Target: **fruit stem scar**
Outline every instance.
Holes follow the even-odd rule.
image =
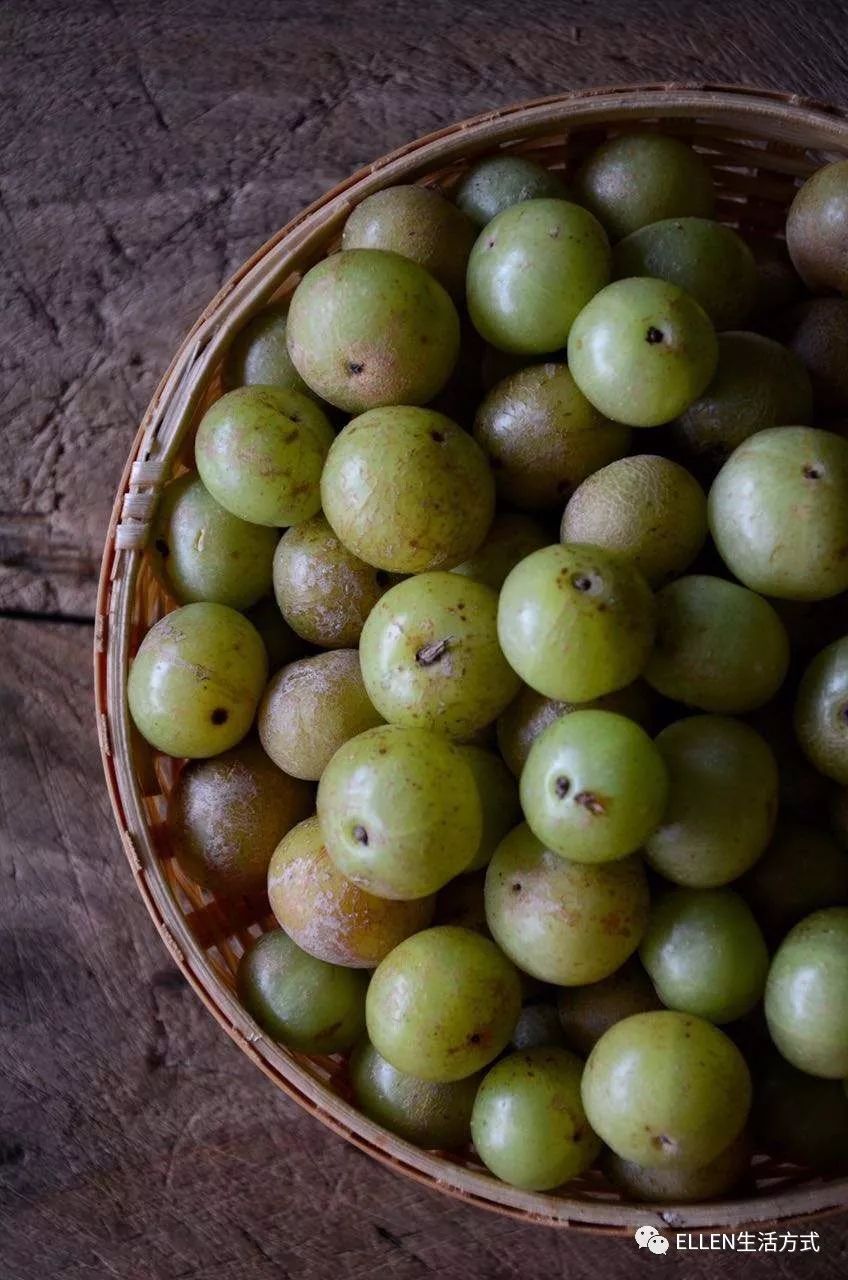
[[[646,340],[649,344],[654,345],[663,341],[664,336],[661,330],[651,325],[647,330],[646,335]]]
[[[352,835],[355,841],[360,844],[367,846],[369,842],[367,830],[361,825],[356,825],[353,829]]]
[[[446,637],[423,646],[416,652],[416,661],[418,665],[425,666],[434,665],[448,650],[453,637]]]
[[[555,781],[555,789],[556,795],[560,798],[565,798],[569,793],[571,786],[570,779],[564,776],[558,776]]]

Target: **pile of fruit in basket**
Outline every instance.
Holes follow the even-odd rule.
[[[481,159],[450,193],[406,185],[371,194],[348,217],[341,249],[307,270],[290,299],[255,314],[225,355],[222,393],[197,428],[194,470],[166,485],[149,539],[148,563],[176,605],[146,635],[129,670],[128,703],[138,731],[159,751],[186,761],[169,801],[170,842],[184,874],[219,896],[266,893],[280,929],[260,935],[239,964],[239,996],[266,1035],[305,1054],[349,1054],[349,1088],[363,1112],[416,1145],[475,1153],[495,1175],[523,1189],[555,1189],[599,1160],[611,1181],[635,1198],[700,1200],[744,1185],[754,1148],[828,1172],[848,1167],[848,299],[848,161],[823,167],[795,195],[783,240],[751,238],[716,220],[713,178],[701,155],[676,139],[644,133],[609,139],[569,179],[509,152]]]

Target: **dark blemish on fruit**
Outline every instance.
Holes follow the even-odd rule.
[[[550,228],[548,233],[550,237],[555,239],[560,237],[561,232],[560,228],[555,226],[555,227]]]
[[[589,791],[582,791],[575,796],[574,802],[584,808],[589,812],[596,816],[604,815],[606,807],[602,798],[594,793]]]
[[[560,798],[565,798],[569,793],[571,786],[570,779],[564,776],[558,776],[555,781],[555,789],[556,795]]]
[[[369,840],[367,830],[362,825],[358,825],[353,828],[352,834],[355,841],[361,845],[366,846],[369,844]]]
[[[522,888],[521,882],[517,882],[512,885],[512,892],[520,892]]]
[[[659,1150],[663,1150],[673,1148],[675,1144],[669,1137],[663,1134],[655,1135],[651,1140],[654,1147]]]
[[[381,570],[377,570],[375,574],[375,581],[379,587],[383,588],[388,586],[390,579],[388,572]]]
[[[167,558],[170,554],[169,547],[166,541],[160,538],[156,540],[154,544],[155,548],[163,558]]]
[[[447,637],[421,647],[416,654],[416,663],[421,666],[428,666],[438,662],[447,651],[451,642],[451,637]]]
[[[430,434],[433,441],[439,444],[443,443],[445,439],[444,433],[433,430]]]
[[[287,416],[292,421],[299,424],[301,421],[300,415],[295,412],[289,412]]]
[[[493,248],[496,242],[494,237],[487,240],[487,248]]]
[[[574,574],[571,579],[571,584],[576,590],[584,593],[590,591],[593,585],[593,580],[589,575],[581,574]]]
[[[222,725],[226,723],[229,717],[229,712],[224,708],[219,707],[212,710],[210,718],[212,723],[216,725]]]
[[[364,364],[350,361],[352,362],[348,362],[348,369],[350,373],[356,375],[361,374],[364,370]]]
[[[380,747],[378,751],[379,756],[380,755],[386,755],[387,753],[387,748],[385,747]]]
[[[299,433],[296,428],[284,434],[283,441],[284,444],[290,444],[295,442],[299,437]]]
[[[822,477],[822,472],[820,468],[813,465],[808,464],[803,467],[803,474],[806,479],[816,480]]]
[[[649,344],[654,345],[662,342],[664,338],[663,332],[654,326],[650,326],[646,333],[646,340]]]

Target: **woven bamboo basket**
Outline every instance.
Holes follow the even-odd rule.
[[[155,393],[135,438],[115,501],[104,552],[97,605],[95,656],[97,724],[106,779],[121,840],[138,888],[168,950],[199,997],[238,1046],[282,1090],[323,1123],[395,1171],[472,1203],[530,1222],[621,1232],[647,1222],[659,1228],[727,1229],[817,1215],[848,1206],[848,1179],[823,1179],[809,1171],[759,1156],[742,1197],[695,1205],[637,1205],[624,1200],[594,1171],[554,1194],[526,1194],[491,1178],[472,1154],[425,1153],[367,1120],[349,1101],[344,1061],[310,1058],[273,1043],[240,1006],[234,991],[234,970],[247,943],[274,924],[266,903],[218,900],[185,878],[170,855],[164,818],[167,796],[180,766],[155,752],[131,731],[126,704],[127,666],[147,628],[173,605],[155,582],[142,556],[146,533],[162,485],[190,461],[195,427],[204,410],[220,393],[219,366],[228,343],[249,317],[272,299],[287,298],[306,269],[338,246],[341,228],[352,208],[366,196],[391,184],[417,182],[449,192],[468,165],[484,154],[502,150],[524,154],[566,174],[586,151],[610,135],[636,128],[659,130],[689,140],[712,166],[718,190],[718,217],[747,231],[780,237],[787,207],[799,183],[820,164],[848,156],[848,111],[787,95],[713,86],[654,85],[567,94],[488,113],[421,138],[364,168],[285,225],[228,282],[191,329]]]

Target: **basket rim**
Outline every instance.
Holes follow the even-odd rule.
[[[236,317],[267,300],[279,285],[279,278],[252,280],[271,252],[290,241],[301,246],[326,228],[328,215],[340,222],[357,199],[391,182],[399,168],[407,179],[415,176],[408,162],[423,171],[435,161],[461,157],[463,147],[482,137],[492,149],[510,141],[520,120],[522,137],[555,124],[605,122],[650,114],[718,119],[740,112],[749,119],[791,121],[797,131],[816,130],[823,150],[828,143],[848,149],[848,109],[771,89],[707,83],[656,83],[591,88],[548,96],[481,113],[418,138],[365,165],[295,215],[239,267],[205,307],[177,349],[142,418],[126,460],[109,521],[98,584],[94,638],[95,709],[100,754],[113,813],[136,886],[165,945],[194,992],[235,1043],[274,1084],[328,1128],[396,1172],[467,1202],[528,1222],[622,1235],[647,1222],[666,1232],[684,1228],[738,1230],[820,1216],[848,1208],[848,1177],[745,1198],[694,1204],[631,1204],[518,1191],[494,1178],[408,1144],[377,1125],[334,1094],[294,1054],[269,1039],[245,1013],[192,938],[164,880],[149,835],[138,782],[132,769],[126,696],[129,637],[129,611],[142,552],[116,545],[136,462],[149,458],[165,415],[177,406],[184,418],[192,408],[191,375],[210,363],[226,338],[227,326],[215,322],[225,307]],[[177,448],[173,441],[160,456],[168,466]]]

